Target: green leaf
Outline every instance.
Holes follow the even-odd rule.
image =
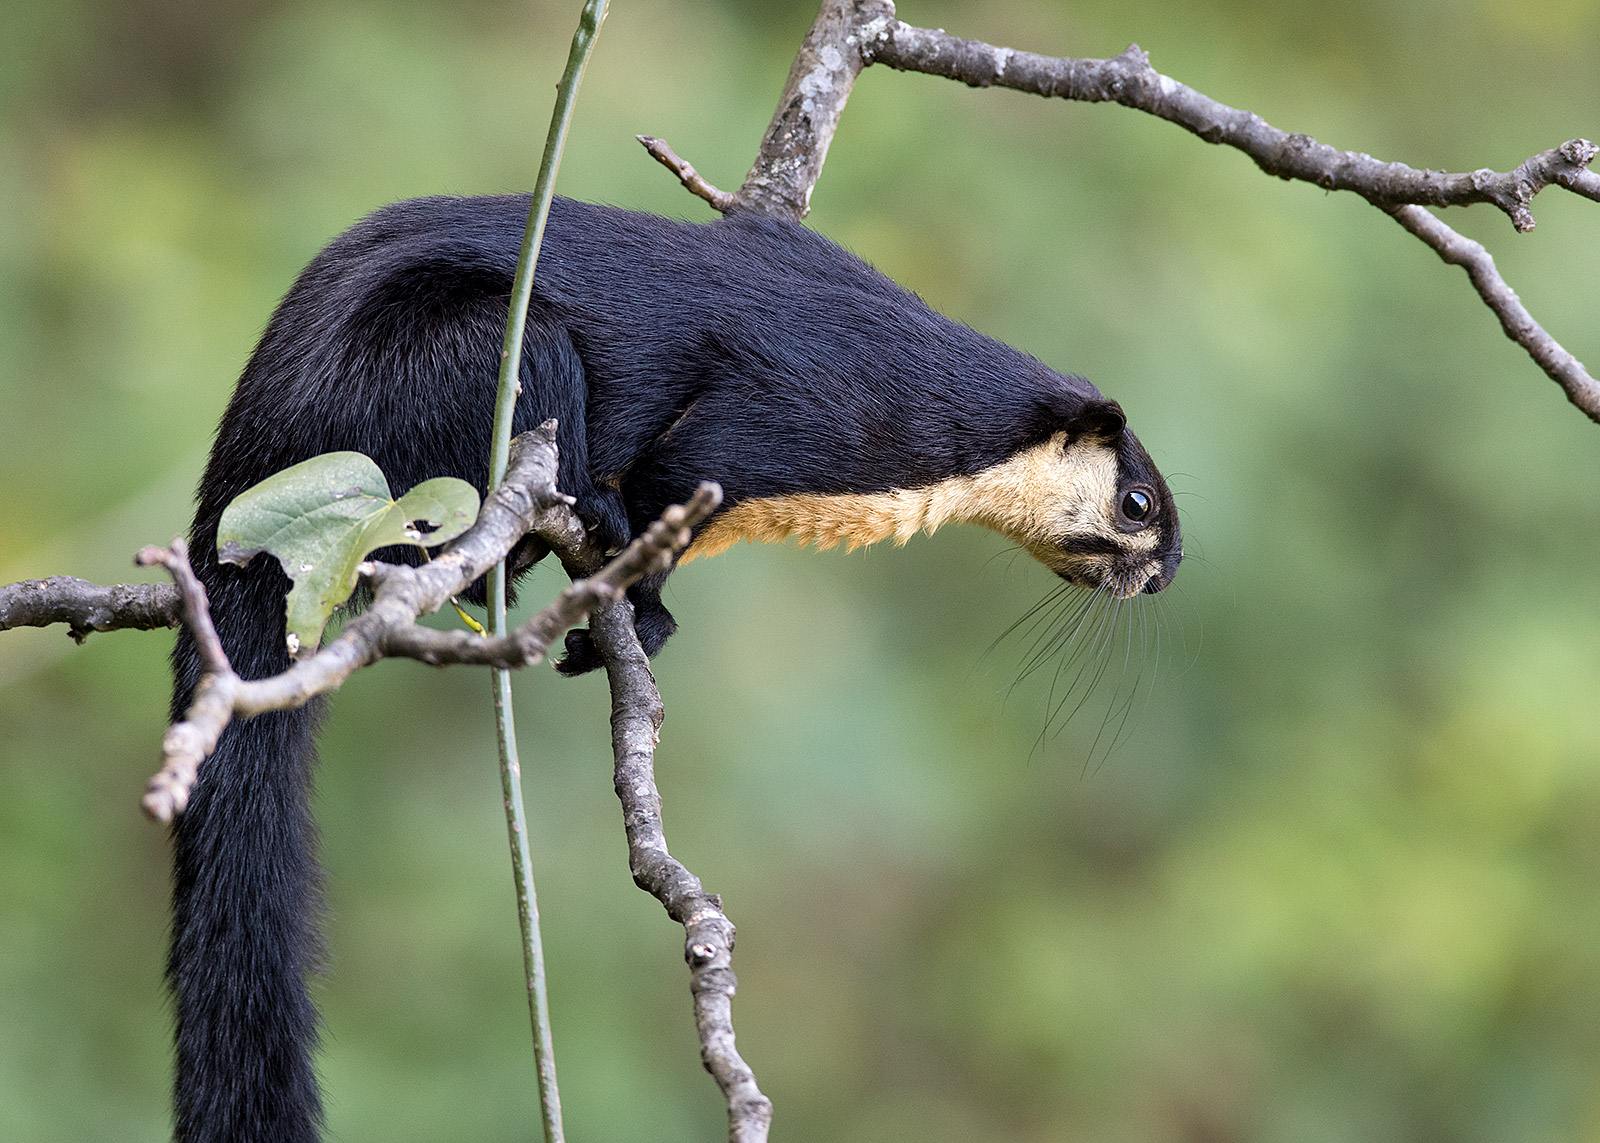
[[[262,551],[276,556],[293,583],[287,602],[287,642],[293,657],[314,653],[331,612],[349,597],[357,582],[356,568],[371,550],[397,544],[436,548],[467,530],[477,515],[479,500],[476,490],[464,481],[449,476],[424,481],[395,502],[380,468],[369,458],[357,452],[334,452],[315,457],[276,474],[238,495],[223,512],[218,533],[218,559],[243,566]]]

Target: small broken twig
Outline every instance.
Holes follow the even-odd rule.
[[[704,179],[690,163],[678,156],[663,139],[647,135],[637,135],[637,139],[652,157],[674,173],[684,187],[720,212],[725,212],[740,205],[737,196],[719,189]]]

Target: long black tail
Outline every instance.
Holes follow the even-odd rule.
[[[187,808],[174,827],[173,925],[168,970],[176,1017],[175,1137],[181,1143],[311,1143],[319,1137],[322,1112],[312,1061],[318,1021],[305,984],[320,955],[316,926],[320,892],[314,829],[308,803],[318,712],[309,708],[265,714],[228,726],[215,753],[203,763]],[[209,548],[196,545],[197,571],[208,589],[218,629],[236,671],[246,679],[276,673],[290,665],[284,645],[284,576],[264,558],[245,569],[219,566]],[[200,673],[193,642],[184,634],[174,650],[174,717],[180,717]]]
[[[331,243],[304,271],[270,321],[227,406],[204,478],[190,545],[225,650],[239,675],[254,679],[286,670],[283,599],[289,582],[271,557],[260,556],[246,569],[216,563],[218,517],[232,498],[262,479],[318,453],[352,448],[374,459],[397,496],[427,477],[454,476],[485,486],[499,356],[511,279],[529,203],[526,198],[421,201],[385,208]],[[320,886],[308,800],[317,712],[310,707],[232,724],[201,770],[186,810],[175,828],[174,921],[168,973],[177,1021],[176,1134],[181,1143],[314,1143],[323,1117],[312,1062],[318,1024],[305,981],[320,956],[315,926]],[[630,535],[627,508],[617,488],[595,486],[590,470],[585,366],[572,335],[546,300],[530,306],[514,432],[559,419],[559,483],[603,543],[621,545]],[[183,636],[174,653],[174,715],[181,716],[200,674],[194,646]],[[672,622],[656,598],[656,628],[663,639]],[[649,422],[634,430],[648,440],[665,427]]]

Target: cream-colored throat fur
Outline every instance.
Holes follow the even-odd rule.
[[[743,501],[712,520],[683,555],[681,562],[719,554],[740,540],[780,541],[793,536],[801,543],[829,549],[842,543],[851,549],[889,539],[902,545],[919,532],[931,533],[948,522],[975,522],[989,527],[1036,551],[1053,547],[1068,533],[1104,532],[1118,488],[1115,453],[1096,441],[1083,441],[1068,448],[1063,431],[1045,442],[978,473],[950,478],[925,487],[860,494],[797,494]]]

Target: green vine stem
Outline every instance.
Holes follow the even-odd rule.
[[[520,392],[519,369],[527,308],[531,298],[538,251],[548,215],[555,179],[581,77],[608,7],[608,0],[588,0],[581,14],[555,104],[515,275],[501,358],[493,430],[489,488],[498,486],[508,466],[513,413]],[[497,669],[492,672],[501,775],[516,888],[545,1143],[563,1143],[559,1094],[556,1078],[543,953],[521,785],[521,769],[516,750],[509,672]],[[489,572],[489,632],[496,637],[507,634],[505,564],[503,560]]]

